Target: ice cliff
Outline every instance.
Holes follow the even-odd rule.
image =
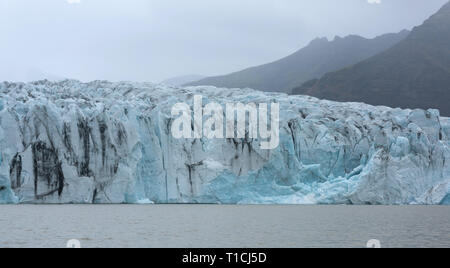
[[[0,83],[0,203],[234,203],[331,204],[450,204],[450,120],[439,116],[436,110],[405,110],[371,106],[359,103],[342,103],[319,100],[311,97],[264,93],[248,89],[219,89],[211,87],[179,88],[147,83],[113,83],[102,81],[87,83],[68,80],[56,83],[45,81],[30,83]],[[281,108],[280,146],[273,150],[260,150],[258,140],[242,139],[174,139],[171,135],[171,108],[175,103],[184,102],[192,105],[194,95],[202,95],[205,102],[278,102]]]

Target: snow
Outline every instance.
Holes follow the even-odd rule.
[[[342,103],[320,100],[311,97],[259,92],[249,89],[224,89],[212,87],[179,88],[148,83],[94,81],[90,83],[68,80],[59,82],[42,81],[30,83],[0,83],[0,203],[185,203],[280,204],[450,204],[450,119],[441,117],[436,110],[406,110],[372,106],[360,103]],[[203,102],[280,103],[280,144],[275,150],[262,150],[258,139],[174,139],[171,134],[171,108],[175,103],[184,102],[192,106],[194,95],[203,95]]]

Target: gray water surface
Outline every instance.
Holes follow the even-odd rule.
[[[180,248],[203,247],[271,247],[365,247],[368,240],[375,239],[380,240],[382,247],[450,247],[450,207],[426,206],[393,207],[375,206],[233,206],[211,205],[67,205],[55,206],[27,205],[10,206],[0,206],[0,247],[65,247],[68,240],[77,238],[84,247],[175,247]]]

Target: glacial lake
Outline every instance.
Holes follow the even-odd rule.
[[[268,247],[272,248],[285,247],[365,247],[369,240],[376,239],[380,241],[382,247],[450,247],[450,206],[402,206],[398,207],[374,206],[235,206],[213,205],[18,205],[1,205],[0,210],[0,247],[49,247],[64,248],[70,239],[78,239],[83,247],[174,247],[180,248],[203,247],[244,247],[251,248]]]

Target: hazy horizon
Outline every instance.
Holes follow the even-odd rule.
[[[86,81],[102,79],[116,81],[121,80],[158,82],[172,77],[195,74],[206,76],[224,74],[276,60],[296,51],[318,37],[332,38],[354,34],[368,38],[412,28],[420,24],[449,0],[352,0],[342,1],[328,0],[314,1],[280,0],[212,1],[204,0],[178,1],[136,0],[0,0],[0,80],[17,81],[27,81],[45,78],[53,79],[70,78]]]

